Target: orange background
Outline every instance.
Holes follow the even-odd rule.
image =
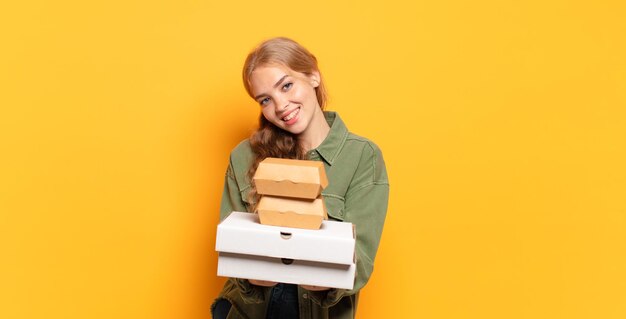
[[[351,130],[374,140],[384,152],[391,183],[390,207],[374,274],[362,295],[358,318],[626,318],[626,6],[623,1],[330,1],[304,2],[264,1],[61,1],[7,1],[0,8],[0,318],[208,318],[210,304],[224,282],[216,274],[214,239],[223,180],[229,151],[255,128],[259,109],[243,90],[239,72],[247,51],[264,38],[281,35],[295,38],[317,55],[331,95],[329,109],[339,112]]]

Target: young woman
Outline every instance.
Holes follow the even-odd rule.
[[[383,226],[387,209],[389,185],[381,150],[369,140],[350,133],[337,113],[323,111],[326,101],[326,91],[315,57],[301,45],[287,38],[273,38],[262,43],[249,54],[243,67],[243,81],[248,94],[259,103],[261,110],[259,129],[249,138],[243,141],[232,151],[226,177],[221,207],[221,219],[226,218],[231,211],[243,211],[254,212],[259,197],[250,181],[260,161],[267,157],[302,159],[323,161],[329,183],[322,193],[331,220],[351,222],[356,225],[356,259],[357,267],[354,289],[348,290],[230,278],[212,307],[213,318],[354,318],[360,289],[366,284],[373,270],[373,265]]]

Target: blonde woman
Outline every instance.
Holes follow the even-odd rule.
[[[356,225],[356,256],[357,268],[354,289],[348,290],[231,278],[227,282],[212,307],[213,318],[354,318],[360,289],[364,287],[371,275],[387,210],[389,186],[385,165],[381,151],[374,143],[365,138],[350,133],[337,113],[324,111],[327,97],[322,77],[315,57],[306,49],[291,39],[283,38],[274,38],[263,42],[248,55],[243,68],[243,80],[246,91],[260,106],[261,111],[259,128],[250,138],[243,141],[231,152],[221,205],[221,217],[222,221],[231,211],[244,211],[253,212],[259,197],[250,181],[260,161],[268,157],[316,160],[324,163],[330,185],[322,193],[328,211],[329,219],[350,222]]]

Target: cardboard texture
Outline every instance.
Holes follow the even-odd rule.
[[[260,224],[258,215],[240,212],[234,212],[218,225],[216,244],[218,255],[218,276],[263,280],[297,284],[322,286],[335,288],[352,289],[356,269],[355,258],[355,233],[352,223],[329,221],[323,221],[319,230],[272,226]]]
[[[317,198],[313,200],[303,199],[296,199],[283,197],[269,196],[262,196],[257,207],[257,212],[259,215],[261,224],[277,226],[302,228],[305,229],[319,229],[323,220],[327,219],[327,211],[323,199],[321,195]]]
[[[258,194],[288,197],[314,199],[318,197],[323,189],[328,185],[328,181],[323,163],[319,161],[315,161],[273,158],[265,158],[259,165],[253,178],[256,188]]]
[[[253,178],[257,191],[261,196],[256,211],[260,216],[260,223],[268,225],[312,229],[319,229],[322,220],[327,219],[327,214],[321,192],[328,184],[324,166],[322,162],[317,161],[299,160],[275,158],[266,158],[259,165]]]

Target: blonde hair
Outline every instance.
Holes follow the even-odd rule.
[[[250,96],[254,97],[251,87],[250,78],[254,70],[258,67],[270,64],[277,64],[285,66],[292,70],[309,76],[315,72],[319,73],[319,85],[315,88],[316,96],[319,106],[323,110],[327,101],[327,94],[315,56],[297,42],[284,37],[278,37],[264,41],[249,53],[245,61],[242,74],[245,89]],[[248,172],[250,182],[260,162],[267,157],[272,157],[298,159],[306,159],[306,153],[299,144],[295,135],[279,128],[267,121],[261,112],[259,120],[259,127],[249,139],[254,156],[253,160]],[[253,183],[248,198],[251,212],[255,212],[259,197],[256,192],[256,188]]]

